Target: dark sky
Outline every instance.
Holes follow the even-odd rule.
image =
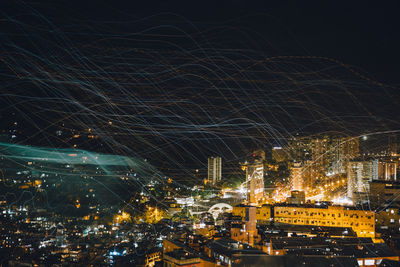
[[[33,10],[59,27],[62,28],[77,19],[90,21],[94,23],[115,22],[127,22],[140,18],[144,18],[162,13],[170,13],[186,19],[200,29],[222,26],[239,28],[250,31],[267,39],[275,50],[275,55],[302,55],[325,56],[333,58],[356,67],[365,74],[386,84],[396,85],[400,84],[400,77],[397,73],[400,59],[400,41],[398,11],[396,1],[377,2],[373,1],[243,1],[236,0],[206,1],[101,1],[79,1],[73,0],[49,1],[45,0],[31,1],[18,1],[2,1],[3,15],[19,18],[28,14]],[[171,15],[170,20],[158,22],[174,25],[174,20]],[[225,38],[235,38],[238,32],[233,32]],[[115,24],[115,30],[118,31],[120,26]],[[258,49],[263,50],[261,45]]]
[[[400,82],[398,70],[400,40],[396,6],[385,3],[373,4],[361,1],[350,1],[346,3],[314,1],[227,1],[38,1],[3,1],[0,5],[0,48],[2,52],[0,69],[1,119],[2,129],[6,130],[15,120],[24,121],[17,126],[26,131],[21,143],[51,146],[64,142],[69,148],[76,140],[69,137],[59,137],[54,134],[60,127],[71,135],[90,129],[101,137],[99,142],[81,142],[79,148],[97,150],[101,146],[120,154],[139,153],[142,157],[156,158],[163,165],[179,171],[186,166],[205,165],[207,156],[218,154],[235,164],[253,149],[267,144],[279,143],[282,138],[298,133],[309,133],[315,131],[336,131],[351,134],[361,134],[367,131],[398,129],[400,120],[397,108],[400,97],[397,86]]]
[[[250,29],[267,38],[280,54],[314,55],[331,57],[358,67],[366,72],[369,76],[374,77],[385,83],[394,84],[399,84],[400,78],[397,73],[400,57],[400,36],[398,32],[399,22],[396,1],[386,1],[382,2],[370,1],[244,1],[235,0],[207,1],[151,1],[26,1],[27,5],[35,8],[53,20],[59,19],[59,25],[71,18],[79,18],[100,21],[127,21],[137,18],[145,17],[165,12],[177,14],[196,24],[200,28],[218,25],[228,25]],[[21,11],[23,5],[19,5],[17,13]]]

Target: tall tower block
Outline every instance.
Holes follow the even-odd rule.
[[[250,205],[257,205],[264,197],[264,173],[265,155],[265,151],[259,150],[254,152],[250,161],[245,164],[246,170],[246,174],[247,196],[247,200]]]
[[[209,157],[208,160],[208,182],[213,184],[214,186],[217,182],[221,181],[222,175],[222,162],[221,157]]]

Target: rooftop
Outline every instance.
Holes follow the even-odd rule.
[[[189,252],[183,249],[177,249],[170,252],[165,253],[165,255],[179,260],[196,259],[196,258],[200,259],[201,258],[197,255]]]
[[[215,241],[214,241],[207,245],[211,250],[219,254],[225,255],[227,256],[231,256],[235,254],[239,255],[243,254],[248,255],[266,255],[264,252],[259,250],[252,247],[247,244],[244,244],[229,238],[224,237]]]

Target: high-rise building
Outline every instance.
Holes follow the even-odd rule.
[[[378,161],[378,179],[385,180],[397,181],[397,169],[398,165],[397,161],[394,161],[390,159],[382,159]]]
[[[297,162],[306,161],[310,160],[309,169],[314,180],[320,180],[332,175],[343,173],[346,173],[347,164],[349,160],[353,159],[359,156],[359,142],[358,138],[352,137],[325,135],[324,136],[302,137],[293,137],[288,140],[288,151],[290,156],[289,158]]]
[[[293,137],[288,140],[288,145],[287,149],[289,153],[289,159],[295,161],[299,161],[310,160],[311,158],[311,142],[312,138],[307,136],[305,137]]]
[[[290,167],[290,175],[291,189],[295,191],[303,191],[304,189],[303,172],[303,168],[302,163],[298,162],[294,162]]]
[[[331,138],[330,146],[328,153],[328,163],[329,161],[328,173],[331,175],[335,175],[341,173],[346,173],[347,171],[348,162],[353,159],[359,157],[359,139],[354,137],[349,137],[335,136]]]
[[[251,159],[243,165],[246,169],[246,174],[247,196],[247,200],[249,204],[256,205],[264,198],[264,173],[265,155],[265,151],[259,150],[253,153]]]
[[[217,182],[221,181],[222,175],[222,161],[221,157],[209,157],[208,160],[208,182],[213,184],[214,186]]]
[[[277,163],[279,163],[285,161],[287,159],[287,155],[286,150],[279,146],[276,146],[272,148],[272,159]]]
[[[304,191],[308,191],[315,187],[315,181],[312,175],[312,162],[311,160],[307,160],[307,161],[302,162],[302,173],[303,189]]]
[[[378,178],[378,161],[376,160],[360,161],[362,160],[353,160],[348,163],[347,174],[347,197],[351,199],[355,199],[355,193],[365,194],[369,192],[369,185],[371,181]]]
[[[313,171],[313,175],[317,180],[321,180],[326,177],[327,168],[329,164],[329,160],[328,162],[329,156],[329,141],[328,137],[325,136],[321,138],[316,138],[312,139],[311,143],[312,155]]]

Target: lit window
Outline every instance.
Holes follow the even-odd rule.
[[[368,265],[366,266],[371,265],[375,265],[375,260],[365,260],[365,265]]]

